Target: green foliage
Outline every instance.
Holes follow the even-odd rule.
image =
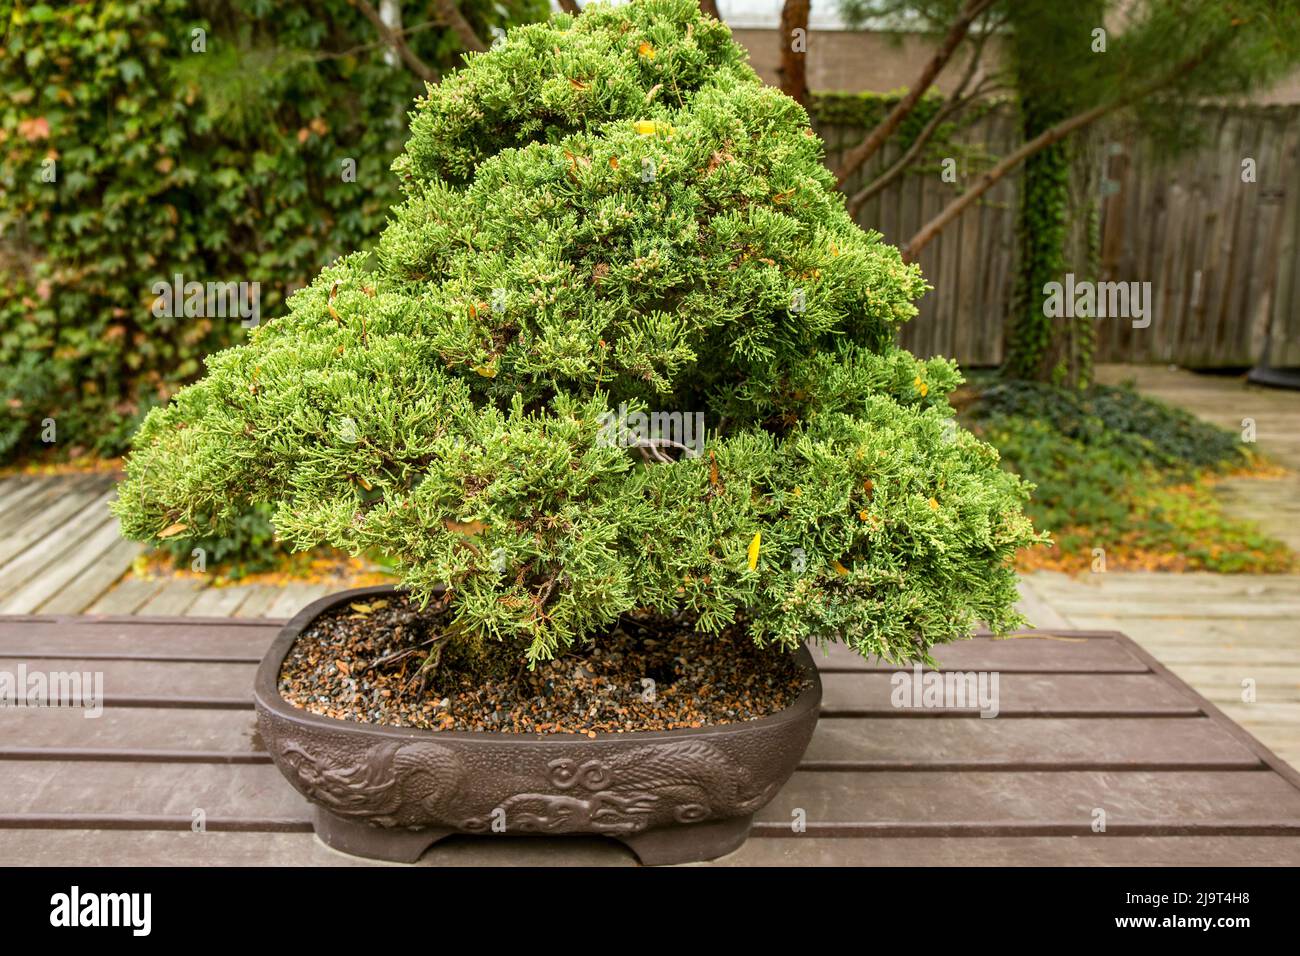
[[[969,415],[975,432],[998,449],[1005,465],[1034,485],[1035,494],[1027,510],[1037,525],[1051,530],[1061,553],[1086,567],[1093,547],[1101,547],[1121,558],[1130,554],[1137,564],[1229,572],[1287,570],[1291,563],[1285,547],[1246,524],[1226,518],[1208,490],[1208,476],[1248,466],[1252,458],[1234,434],[1126,387],[1093,386],[1085,391],[1033,382],[1009,380],[983,384]]]
[[[194,568],[195,549],[202,550],[204,569],[210,571],[218,567],[225,569],[226,576],[232,578],[276,569],[283,552],[276,539],[272,519],[273,510],[268,504],[258,504],[244,510],[227,522],[220,533],[197,537],[191,536],[170,537],[160,543],[159,550],[165,553],[177,568]],[[196,523],[196,527],[210,526],[211,522],[201,521]]]
[[[200,373],[203,356],[242,337],[238,319],[156,317],[151,310],[153,283],[181,273],[187,280],[260,282],[262,316],[277,314],[286,295],[342,252],[370,246],[400,194],[385,166],[406,135],[400,105],[423,87],[409,71],[385,63],[374,29],[348,0],[309,3],[242,0],[217,5],[201,0],[104,0],[91,4],[14,4],[0,48],[0,351],[0,460],[38,449],[42,419],[57,419],[60,446],[116,455],[144,412]],[[543,15],[543,0],[510,0],[464,7],[479,29]],[[458,52],[452,31],[412,23],[408,42],[428,63],[452,64]],[[341,161],[357,160],[356,182],[343,182]],[[206,53],[192,50],[195,29],[206,29]],[[55,160],[56,182],[41,178],[45,160]]]
[[[807,640],[843,640],[859,651],[898,661],[921,658],[980,619],[1001,630],[1018,624],[1012,556],[1038,538],[1021,511],[1028,488],[998,466],[997,452],[956,427],[944,397],[961,379],[947,360],[918,361],[892,344],[925,286],[917,268],[849,220],[801,106],[758,80],[723,24],[701,16],[694,0],[635,0],[517,29],[417,102],[408,149],[394,164],[405,194],[373,257],[345,255],[290,300],[289,313],[209,359],[207,376],[149,415],[136,438],[117,508],[127,534],[146,539],[175,524],[221,530],[251,503],[272,503],[277,532],[295,545],[385,551],[416,596],[448,584],[461,642],[508,641],[531,661],[555,656],[635,607],[690,611],[709,632],[743,615],[756,643],[791,648]],[[620,407],[703,414],[709,430],[704,454],[653,464],[609,439],[607,413]]]

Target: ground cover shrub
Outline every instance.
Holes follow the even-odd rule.
[[[1294,560],[1288,549],[1249,523],[1227,516],[1212,492],[1218,476],[1259,467],[1259,459],[1235,433],[1203,421],[1183,410],[1137,393],[1132,387],[1095,386],[1082,390],[984,375],[973,384],[977,398],[963,412],[973,430],[1000,451],[1004,464],[1036,487],[1028,510],[1036,525],[1052,532],[1056,548],[1027,555],[1023,566],[1085,570],[1095,566],[1094,549],[1102,549],[1109,568],[1270,572],[1289,570]]]

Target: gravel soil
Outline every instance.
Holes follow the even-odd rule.
[[[446,622],[445,608],[435,602],[423,611],[402,595],[340,604],[316,620],[299,636],[281,668],[279,691],[290,704],[318,715],[364,723],[429,729],[533,734],[576,733],[587,734],[690,728],[748,721],[768,716],[791,705],[807,684],[792,655],[774,648],[756,649],[738,624],[715,636],[697,635],[689,618],[665,618],[642,614],[625,615],[616,627],[577,653],[537,664],[530,672],[519,658],[498,653],[484,660],[438,651]],[[432,652],[440,653],[436,667],[422,669]]]

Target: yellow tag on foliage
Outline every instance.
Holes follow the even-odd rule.
[[[756,569],[761,547],[761,532],[756,532],[748,547],[748,565],[751,570]]]

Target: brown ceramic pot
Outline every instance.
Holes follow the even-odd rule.
[[[432,843],[452,834],[600,834],[624,842],[645,865],[709,860],[737,849],[747,838],[754,813],[769,802],[793,773],[811,738],[820,707],[821,687],[811,655],[801,648],[797,659],[811,683],[788,709],[755,721],[693,729],[621,733],[529,735],[491,732],[457,732],[378,726],[318,716],[292,706],[278,694],[281,665],[298,635],[323,613],[341,603],[394,593],[392,588],[379,586],[334,594],[310,604],[285,625],[260,665],[254,687],[260,735],[278,768],[313,807],[315,832],[330,847],[365,857],[414,863]]]

